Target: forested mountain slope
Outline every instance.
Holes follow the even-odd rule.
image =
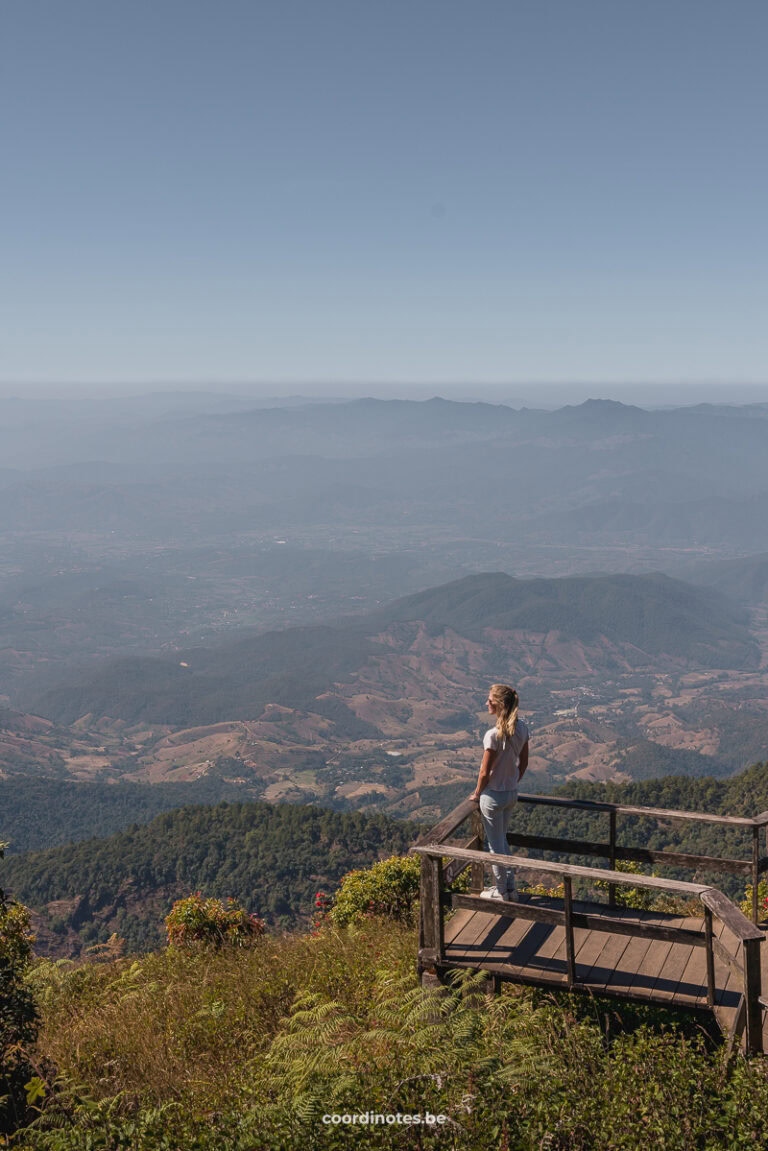
[[[328,693],[340,679],[351,676],[371,658],[384,653],[378,633],[398,622],[423,622],[432,634],[449,630],[487,644],[493,661],[503,641],[496,633],[521,631],[542,637],[555,632],[561,639],[586,643],[602,642],[635,650],[635,662],[663,655],[701,667],[755,667],[759,659],[757,646],[749,634],[744,613],[716,592],[690,586],[660,574],[519,580],[499,572],[471,576],[400,600],[380,612],[335,626],[291,628],[179,652],[168,658],[121,659],[107,664],[95,675],[47,692],[31,710],[59,722],[70,723],[85,714],[181,726],[257,716],[267,704],[308,708],[331,719],[348,738],[364,738],[367,724]]]
[[[7,858],[2,865],[2,883],[14,896],[44,915],[39,922],[41,946],[69,952],[118,930],[132,948],[152,948],[162,941],[162,921],[174,899],[196,890],[224,898],[233,896],[274,926],[293,926],[309,920],[318,888],[333,888],[347,871],[408,850],[416,835],[414,825],[377,815],[342,814],[317,807],[266,804],[257,802],[188,807],[163,814],[142,826],[136,825],[112,836]]]

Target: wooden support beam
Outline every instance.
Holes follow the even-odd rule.
[[[609,814],[609,867],[612,871],[616,870],[617,848],[617,812],[612,810]],[[615,906],[616,902],[616,885],[612,882],[609,886],[609,906]]]
[[[438,843],[450,836],[472,813],[478,807],[474,800],[467,799],[460,804],[433,828],[424,833],[416,842],[414,848],[426,843]]]
[[[620,919],[593,913],[584,913],[572,909],[571,920],[573,928],[625,936],[635,936],[698,947],[704,947],[706,942],[703,932],[624,918]],[[482,899],[472,895],[454,894],[447,901],[453,909],[462,908],[476,910],[509,918],[517,918],[563,926],[566,922],[566,912],[555,908],[544,907],[534,904]],[[743,967],[734,961],[740,974]]]
[[[565,913],[557,909],[541,907],[529,904],[510,901],[491,900],[472,895],[454,894],[451,898],[451,905],[454,909],[459,908],[481,911],[487,914],[494,914],[508,918],[518,918],[557,925],[565,925]]]
[[[420,952],[429,951],[437,955],[437,946],[434,934],[434,917],[433,906],[435,898],[432,861],[429,857],[425,856],[421,860],[420,894],[419,944]]]
[[[762,931],[748,920],[738,907],[720,891],[714,888],[707,888],[700,896],[702,903],[711,910],[724,925],[740,940],[749,940],[762,941],[764,937]]]
[[[620,873],[602,869],[570,865],[523,857],[489,852],[475,852],[458,848],[449,848],[437,843],[414,846],[411,852],[424,855],[442,855],[479,862],[485,866],[496,864],[506,868],[519,867],[553,873],[562,876],[569,875],[573,878],[586,878],[592,881],[598,880],[611,881],[628,886],[643,887],[697,897],[712,889],[708,885],[669,880],[653,876]]]
[[[737,957],[731,954],[717,937],[713,936],[712,946],[715,955],[735,972],[740,975],[743,969],[742,964]]]
[[[745,998],[742,994],[740,998],[739,1004],[731,1024],[726,1042],[723,1062],[724,1070],[723,1079],[727,1073],[728,1065],[734,1053],[737,1049],[746,1024],[746,1003]]]
[[[760,830],[759,826],[753,826],[752,831],[752,920],[755,925],[758,921],[758,891],[760,872],[759,838],[760,834]]]
[[[714,1006],[716,989],[714,963],[712,911],[707,907],[705,907],[705,933],[706,955],[707,977],[707,1001],[709,1006]]]
[[[620,935],[638,936],[673,943],[680,943],[696,947],[704,947],[706,942],[703,932],[648,923],[639,920],[610,918],[595,914],[586,914],[574,911],[573,916],[573,925],[577,928]]]
[[[444,884],[447,888],[459,877],[466,868],[472,866],[468,861],[452,860],[446,867],[444,873]],[[456,845],[472,850],[482,846],[476,843],[476,838],[474,835],[462,844]]]
[[[573,986],[576,982],[575,951],[574,944],[572,879],[567,875],[564,879],[564,902],[565,924],[565,933],[568,979],[569,985]]]
[[[748,1053],[762,1053],[763,1046],[761,990],[760,941],[756,939],[749,939],[742,942],[744,965],[744,995],[746,1007],[746,1049]]]
[[[434,944],[437,954],[437,962],[441,964],[444,954],[444,909],[443,905],[444,893],[443,873],[441,859],[434,856],[430,861],[432,872],[432,880],[433,902],[432,908],[433,918],[433,936]]]
[[[475,849],[479,851],[483,849],[484,841],[484,827],[479,807],[476,806],[471,816],[471,826],[476,841]],[[474,892],[479,892],[483,890],[484,884],[484,867],[482,863],[472,862],[471,867],[470,890]]]

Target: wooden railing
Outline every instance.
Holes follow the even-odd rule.
[[[518,798],[522,803],[607,813],[609,820],[608,843],[581,842],[570,840],[557,840],[546,837],[511,834],[508,842],[517,846],[608,858],[612,870],[617,860],[697,868],[748,875],[752,885],[752,921],[758,923],[758,888],[760,875],[768,869],[768,846],[764,857],[760,855],[760,837],[762,829],[768,825],[768,811],[754,817],[742,817],[579,800],[560,797],[520,794]],[[749,829],[751,836],[751,860],[745,860],[618,845],[617,840],[617,819],[619,815],[639,816],[653,819],[705,823],[736,829]],[[615,887],[612,883],[609,892],[609,903],[615,903]]]
[[[445,964],[444,906],[478,908],[477,895],[446,895],[446,889],[467,867],[471,868],[470,892],[478,893],[483,887],[485,868],[493,863],[557,875],[564,886],[563,909],[513,902],[484,902],[483,910],[501,915],[564,926],[568,983],[574,988],[578,983],[575,959],[574,928],[640,936],[706,948],[707,994],[709,1006],[715,1006],[715,957],[740,973],[743,991],[730,1042],[745,1028],[747,1051],[762,1051],[762,1011],[768,1004],[761,999],[760,945],[764,934],[720,891],[712,886],[592,867],[579,866],[512,855],[498,855],[482,850],[483,834],[478,805],[468,798],[416,842],[411,850],[422,857],[419,967],[424,970]],[[753,917],[757,919],[757,882],[768,861],[759,856],[759,830],[768,824],[768,812],[753,819],[564,799],[559,797],[520,795],[522,802],[607,812],[610,818],[610,836],[608,844],[509,833],[509,843],[558,852],[604,856],[614,864],[619,859],[737,871],[753,877]],[[693,820],[752,828],[752,861],[748,861],[619,846],[616,841],[616,818],[620,813],[664,819]],[[605,882],[609,885],[610,905],[615,904],[616,886],[625,885],[698,898],[704,907],[703,932],[573,910],[573,879]],[[736,939],[742,955],[732,955],[712,931],[714,915]],[[468,818],[472,821],[472,836],[463,844],[448,840]]]

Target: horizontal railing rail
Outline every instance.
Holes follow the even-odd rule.
[[[517,798],[520,803],[607,814],[609,818],[608,841],[577,840],[554,836],[527,835],[513,831],[508,834],[508,841],[512,846],[559,853],[593,856],[609,860],[610,871],[615,871],[617,862],[622,861],[717,871],[748,876],[752,887],[752,920],[756,925],[759,915],[759,885],[761,875],[768,870],[768,841],[765,855],[760,855],[760,838],[762,829],[768,826],[768,811],[754,817],[734,816],[595,801],[556,796],[520,793]],[[732,829],[740,828],[751,832],[751,859],[740,859],[624,845],[618,842],[617,820],[619,816],[633,816],[665,821],[709,823]],[[482,826],[476,801],[467,798],[433,828],[422,835],[417,844],[442,842],[456,831],[467,818],[473,817],[473,847],[482,847]],[[609,904],[613,906],[616,900],[616,880],[609,883],[608,896]],[[468,865],[453,870],[452,881]],[[475,867],[474,881],[478,878]]]
[[[518,801],[530,804],[564,807],[629,815],[645,816],[654,818],[704,822],[746,827],[761,826],[768,822],[768,811],[756,817],[736,816],[727,816],[714,813],[693,812],[677,809],[664,809],[634,805],[614,804],[609,802],[572,799],[567,797],[518,793]]]

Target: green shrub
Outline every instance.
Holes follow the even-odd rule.
[[[701,913],[701,906],[697,902],[678,895],[647,887],[630,887],[623,884],[615,884],[615,905],[638,910],[652,910],[683,915]],[[618,860],[615,865],[615,871],[641,876],[647,875],[636,862]],[[596,880],[595,885],[599,890],[608,891],[610,887],[610,881]],[[657,874],[654,870],[651,875]]]
[[[0,1134],[7,1134],[17,1127],[27,1112],[25,1084],[32,1078],[33,1073],[25,1051],[36,1039],[38,1018],[33,999],[24,981],[31,957],[32,941],[28,912],[22,905],[6,899],[4,892],[0,889]],[[5,845],[0,844],[0,859]]]
[[[169,945],[182,947],[197,944],[211,945],[218,948],[225,944],[238,947],[250,946],[264,931],[263,921],[245,911],[232,897],[224,901],[213,898],[204,898],[199,892],[175,902],[165,921]]]
[[[330,914],[335,925],[342,927],[370,916],[380,916],[411,924],[414,918],[419,895],[420,863],[417,858],[410,856],[392,856],[373,865],[368,869],[351,871],[343,878]]]

